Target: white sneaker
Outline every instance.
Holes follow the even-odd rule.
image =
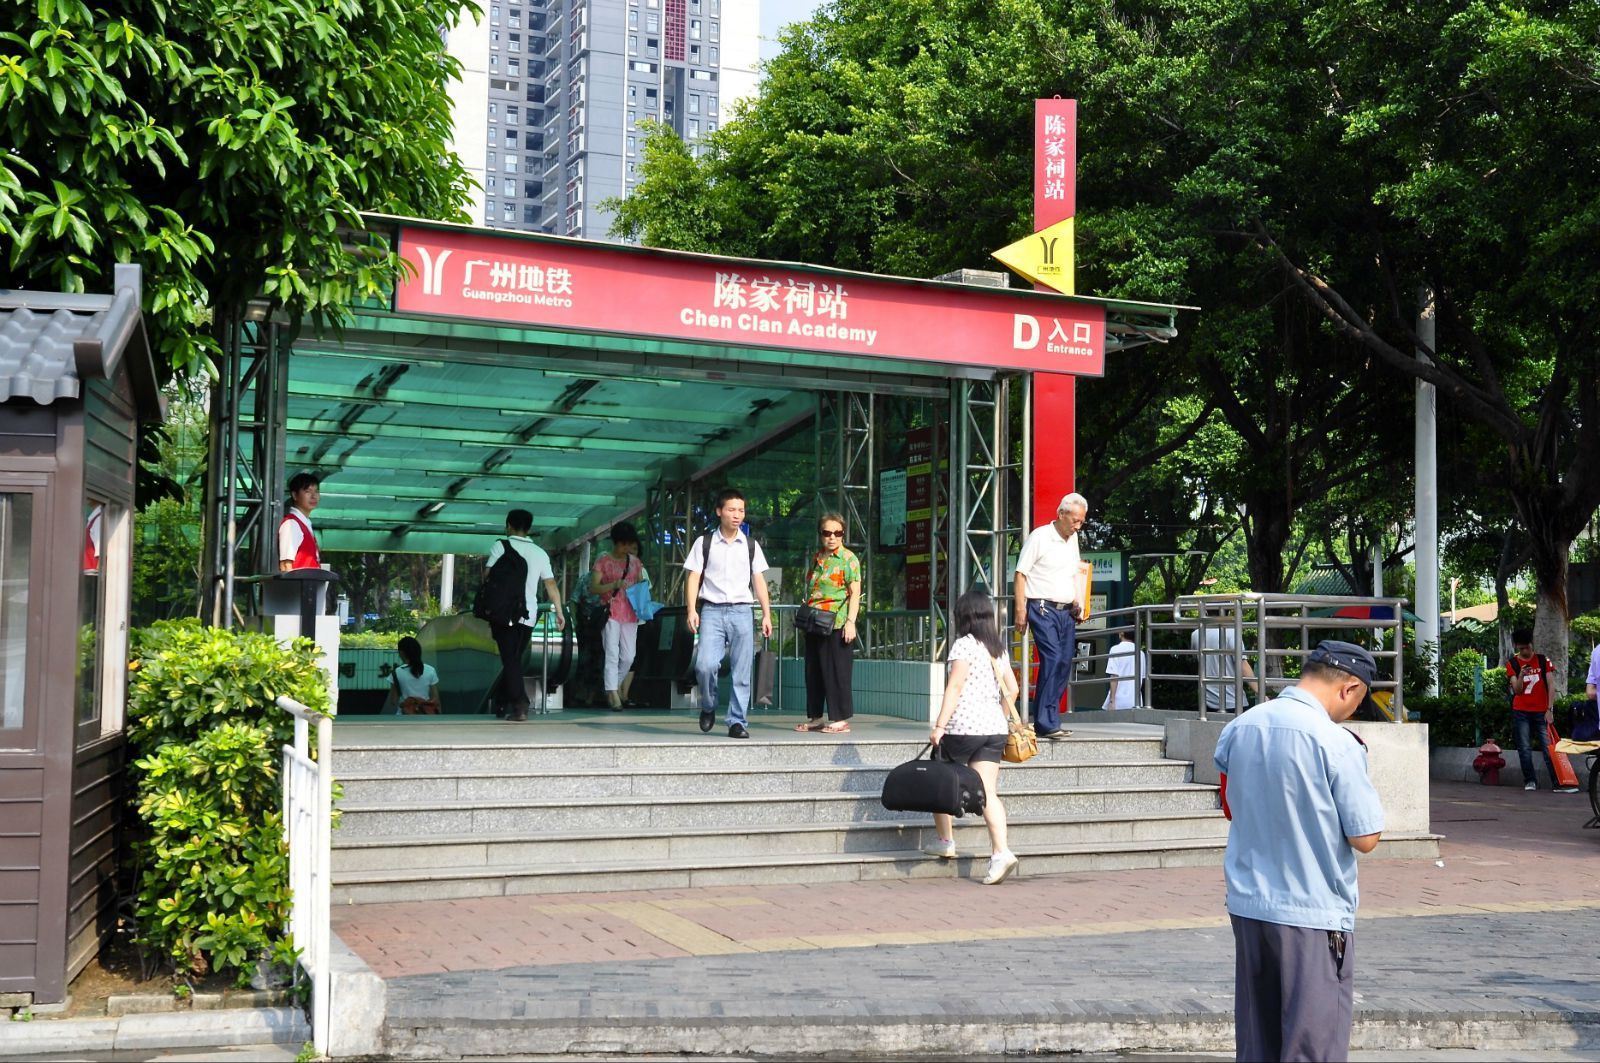
[[[1536,791],[1538,788],[1536,781],[1529,781],[1525,782],[1524,789],[1526,791]]]
[[[922,850],[925,854],[945,859],[954,859],[958,853],[953,839],[936,839],[923,845]]]
[[[1555,788],[1555,792],[1560,793],[1577,793],[1581,791],[1578,786],[1560,786]]]
[[[1009,852],[992,855],[989,864],[988,875],[982,882],[986,885],[993,885],[1001,883],[1018,868],[1020,862],[1016,854]]]

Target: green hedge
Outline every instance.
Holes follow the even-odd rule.
[[[138,818],[132,850],[135,863],[137,943],[166,957],[180,975],[233,970],[244,984],[263,951],[281,961],[294,953],[284,933],[290,895],[281,811],[280,750],[293,735],[293,719],[275,705],[277,696],[288,695],[317,711],[330,712],[328,689],[311,642],[302,639],[287,649],[265,634],[208,628],[192,619],[160,622],[134,632],[128,704],[128,726]]]
[[[1470,696],[1451,695],[1438,698],[1426,697],[1408,697],[1405,701],[1405,708],[1429,726],[1429,747],[1474,747],[1493,737],[1503,748],[1511,745],[1512,724],[1509,704],[1503,693],[1497,697],[1486,696],[1482,702],[1474,703]],[[1572,705],[1585,700],[1582,696],[1571,696],[1557,700],[1555,719],[1558,732],[1570,735]]]

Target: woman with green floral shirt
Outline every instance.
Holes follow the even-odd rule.
[[[861,592],[861,569],[858,557],[842,545],[847,526],[842,515],[829,511],[818,520],[822,546],[813,556],[805,581],[805,605],[834,614],[834,630],[827,635],[805,634],[805,671],[808,719],[795,730],[837,734],[850,732],[849,720],[853,714],[852,691],[853,650]],[[825,707],[829,722],[822,722]]]

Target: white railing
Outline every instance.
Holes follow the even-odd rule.
[[[291,893],[289,929],[296,947],[300,949],[299,962],[311,982],[311,1023],[314,1047],[319,1055],[326,1055],[330,1033],[330,965],[331,943],[330,906],[332,802],[332,719],[284,695],[277,699],[278,706],[294,717],[294,742],[283,746],[282,768],[284,833],[288,845]],[[312,758],[309,735],[311,723],[316,725],[316,759]]]

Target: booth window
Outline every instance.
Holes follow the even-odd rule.
[[[85,507],[79,593],[77,675],[77,723],[103,734],[122,728],[123,684],[122,671],[113,665],[126,660],[127,638],[126,624],[129,575],[126,511],[120,506],[89,499]]]
[[[103,616],[101,569],[105,505],[89,499],[85,507],[78,617],[78,649],[76,657],[77,722],[82,725],[99,717],[100,638]]]
[[[0,730],[21,730],[25,721],[26,672],[30,595],[31,541],[34,498],[31,493],[0,493]]]

